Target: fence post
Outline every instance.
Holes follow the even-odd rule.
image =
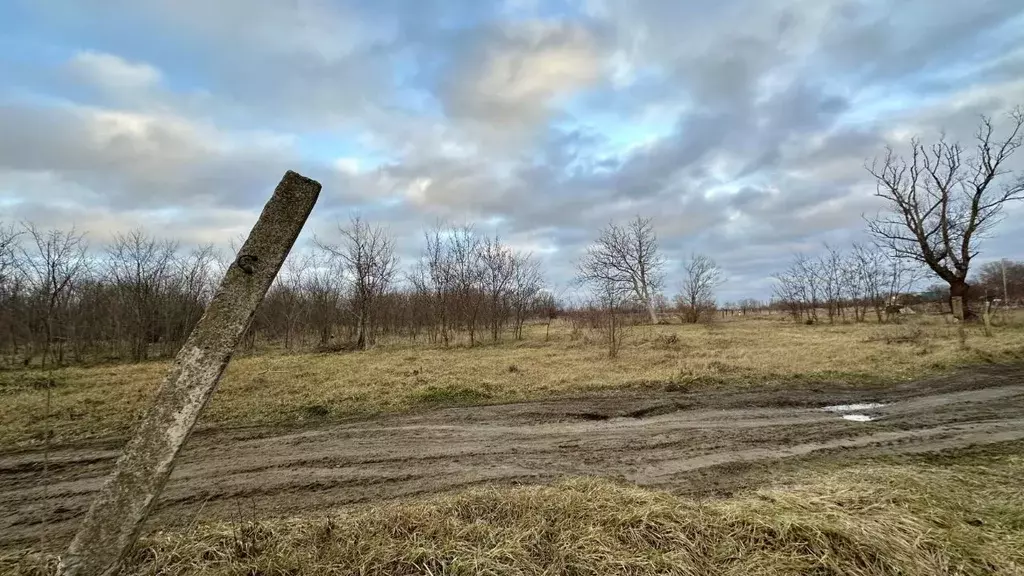
[[[278,185],[234,262],[228,268],[217,292],[200,320],[179,352],[154,401],[122,453],[111,476],[97,494],[80,529],[61,560],[58,571],[63,576],[113,574],[138,537],[142,525],[171,472],[177,455],[189,436],[202,410],[215,389],[234,351],[302,229],[319,195],[321,184],[289,170]]]

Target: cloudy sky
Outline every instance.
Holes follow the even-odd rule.
[[[1024,3],[1019,0],[715,0],[29,0],[3,0],[0,4],[0,220],[85,229],[94,243],[136,226],[189,243],[226,243],[247,231],[282,173],[290,168],[321,181],[325,189],[307,230],[329,238],[336,222],[353,214],[390,226],[408,259],[418,252],[421,229],[438,221],[469,222],[541,257],[556,288],[569,282],[574,261],[603,224],[640,214],[654,218],[669,264],[667,293],[675,292],[680,262],[693,252],[704,252],[719,261],[730,280],[720,299],[769,296],[771,276],[797,251],[814,252],[825,240],[842,245],[862,236],[862,214],[877,209],[864,161],[912,135],[969,138],[981,113],[999,116],[1024,101]],[[1024,210],[1018,205],[983,247],[983,259],[1024,257]]]

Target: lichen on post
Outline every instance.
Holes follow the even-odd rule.
[[[59,573],[65,576],[112,574],[136,540],[143,523],[173,469],[175,458],[187,440],[202,410],[214,391],[236,347],[300,233],[319,196],[321,184],[289,170],[278,185],[232,265],[228,268],[215,296],[178,354],[154,401],[125,447],[113,473],[94,500],[80,529],[61,559]]]

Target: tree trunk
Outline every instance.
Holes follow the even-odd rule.
[[[949,282],[950,290],[950,297],[949,301],[951,309],[953,311],[952,300],[955,297],[960,297],[962,301],[964,318],[960,320],[966,320],[975,319],[976,315],[969,308],[968,292],[970,287],[967,282],[961,279],[956,279]]]
[[[652,324],[657,324],[658,322],[657,314],[654,306],[650,298],[647,298],[645,303],[649,313],[650,319]]]
[[[367,336],[366,313],[361,313],[358,322],[357,349],[362,350],[369,350],[369,344]]]

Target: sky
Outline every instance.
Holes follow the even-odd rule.
[[[777,0],[364,0],[1,0],[0,5],[0,220],[83,230],[95,246],[135,227],[188,245],[211,242],[226,247],[249,230],[284,170],[292,169],[323,183],[321,198],[296,249],[308,250],[313,237],[336,238],[338,224],[354,214],[393,231],[406,264],[418,256],[423,229],[442,221],[472,225],[540,258],[555,293],[568,289],[578,258],[604,225],[638,216],[652,217],[667,261],[665,293],[676,293],[689,255],[702,252],[719,262],[727,281],[719,291],[719,301],[769,297],[773,273],[783,270],[794,254],[865,239],[863,216],[880,208],[864,163],[913,136],[970,140],[982,114],[1001,120],[1013,106],[1024,104],[1024,4],[1019,0]],[[979,261],[1024,257],[1024,206],[1013,206],[982,248]],[[1024,169],[1024,152],[1012,165]]]

